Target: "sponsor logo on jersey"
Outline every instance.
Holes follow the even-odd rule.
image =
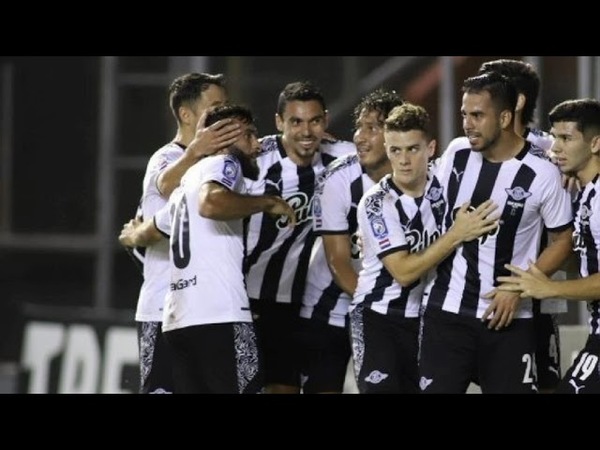
[[[181,279],[175,282],[170,284],[170,290],[173,291],[182,290],[190,286],[195,286],[197,283],[197,279],[196,274],[193,278],[187,279]]]

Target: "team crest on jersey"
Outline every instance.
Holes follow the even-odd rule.
[[[437,202],[441,197],[443,193],[443,187],[434,187],[432,186],[429,190],[425,196],[426,199],[430,200],[431,203]]]
[[[591,216],[592,214],[592,210],[585,205],[582,205],[580,209],[581,213],[580,216],[582,223],[586,225],[589,224],[588,220]]]
[[[516,187],[511,189],[507,188],[505,190],[507,193],[509,197],[518,202],[520,202],[525,199],[531,196],[532,194],[523,188],[519,186]]]
[[[237,177],[238,167],[236,163],[230,160],[225,160],[224,163],[223,171],[222,171],[224,178],[222,181],[225,185],[231,188],[233,185]]]
[[[370,220],[370,224],[374,234],[375,238],[380,239],[385,238],[388,234],[388,230],[386,226],[385,221],[380,217],[376,217]]]

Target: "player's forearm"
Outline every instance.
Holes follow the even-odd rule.
[[[549,276],[553,275],[558,270],[568,261],[572,253],[571,229],[570,229],[558,234],[552,235],[548,246],[544,249],[535,262],[536,266],[545,274]]]
[[[219,220],[223,221],[240,219],[267,210],[274,203],[271,196],[255,196],[243,195],[223,188],[201,193],[200,199],[199,212],[201,216],[214,220]]]
[[[393,270],[388,269],[399,284],[406,287],[418,280],[442,261],[454,251],[462,242],[458,236],[451,230],[450,230],[422,251],[407,255],[395,264]]]
[[[192,158],[185,152],[178,160],[163,170],[158,177],[157,182],[157,187],[163,198],[168,199],[172,192],[179,186],[182,177],[189,168],[197,162],[197,159]]]
[[[343,261],[334,258],[334,259],[328,261],[328,265],[333,277],[335,283],[346,293],[351,296],[353,296],[357,286],[358,276],[351,264],[347,261]]]
[[[557,297],[575,301],[591,301],[600,300],[600,274],[596,273],[588,277],[561,281],[552,281],[551,285],[552,291],[556,293],[547,297]]]

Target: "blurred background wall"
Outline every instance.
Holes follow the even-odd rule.
[[[28,331],[52,348],[43,354],[26,357],[48,359],[34,376],[26,369],[27,386],[37,377],[40,391],[68,390],[69,383],[84,392],[91,387],[101,392],[107,380],[96,375],[84,382],[76,362],[90,351],[76,348],[79,343],[95,341],[100,370],[106,370],[105,351],[113,341],[114,327],[130,327],[142,278],[116,239],[122,224],[133,216],[140,197],[144,169],[151,154],[174,136],[176,127],[167,102],[167,87],[173,78],[191,70],[226,74],[232,100],[249,105],[256,114],[260,135],[275,133],[274,117],[278,93],[290,81],[311,80],[320,86],[326,98],[331,120],[329,131],[338,138],[352,140],[352,110],[362,96],[379,87],[397,90],[408,100],[426,106],[434,121],[441,150],[454,137],[462,134],[460,118],[460,87],[464,78],[475,74],[482,61],[500,58],[526,59],[536,65],[543,81],[536,119],[540,128],[548,130],[547,111],[558,102],[570,98],[589,96],[600,98],[600,57],[504,56],[405,57],[381,56],[226,57],[222,56],[178,57],[0,57],[0,361],[23,361]],[[104,390],[132,390],[135,382],[122,374],[135,368],[135,335],[127,335],[127,347],[119,357],[125,362],[117,369],[118,380]],[[69,357],[75,361],[71,381],[42,381],[47,373],[63,370]],[[585,313],[574,304],[564,323],[581,323]],[[32,321],[41,321],[34,332],[23,327]],[[52,329],[51,323],[62,322],[61,330]],[[88,323],[88,331],[76,327]],[[72,356],[65,356],[71,344]]]

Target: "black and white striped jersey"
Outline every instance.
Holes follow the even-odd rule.
[[[405,317],[418,317],[424,289],[426,284],[426,276],[407,287],[402,287],[387,270],[381,260],[387,255],[399,251],[408,250],[412,253],[421,251],[436,240],[441,234],[446,207],[442,188],[435,177],[430,177],[426,187],[424,196],[416,198],[406,195],[392,182],[391,175],[387,175],[378,183],[367,191],[359,203],[357,214],[358,223],[363,243],[363,268],[359,274],[358,284],[349,310],[362,303],[365,307],[381,314],[398,315]]]
[[[560,170],[548,160],[530,152],[531,143],[526,142],[524,148],[516,157],[501,163],[493,163],[486,160],[481,153],[471,151],[470,146],[450,145],[436,164],[435,174],[443,187],[448,205],[444,226],[444,231],[451,227],[456,209],[469,200],[473,209],[488,199],[492,199],[499,207],[496,212],[501,214],[499,227],[493,232],[461,246],[438,265],[434,278],[426,290],[428,306],[467,316],[481,318],[490,301],[482,297],[493,290],[498,276],[510,274],[503,266],[508,263],[524,268],[538,257],[543,226],[552,231],[565,230],[572,222],[572,210],[568,192],[562,188]],[[524,299],[515,318],[527,318],[532,316],[530,299]]]
[[[328,165],[317,185],[313,202],[313,228],[316,238],[309,264],[305,291],[299,316],[309,319],[323,321],[333,326],[344,327],[346,318],[351,300],[351,296],[344,292],[335,282],[328,266],[321,235],[330,234],[340,234],[350,236],[352,244],[352,265],[357,273],[363,268],[359,249],[356,243],[356,235],[357,227],[356,210],[363,193],[376,184],[361,167],[357,154],[340,157]]]
[[[554,142],[554,138],[548,133],[538,129],[532,128],[526,128],[523,134],[524,138],[531,143],[530,152],[543,158],[550,160],[550,150]],[[560,298],[549,298],[539,301],[539,309],[541,313],[549,314],[564,313],[568,312],[567,300]],[[470,146],[468,139],[467,136],[455,138],[448,147],[457,148],[455,147],[466,148]],[[566,272],[562,270],[558,270],[551,278],[559,281],[566,279]],[[547,232],[542,234],[542,243],[540,251],[544,249],[547,244],[548,239]]]
[[[164,301],[169,285],[169,249],[167,240],[162,240],[152,245],[147,247],[144,253],[143,264],[144,281],[141,287],[137,305],[135,321],[147,321],[160,322],[162,318]],[[157,186],[158,175],[182,156],[186,148],[179,144],[171,142],[155,152],[149,160],[143,182],[143,190],[141,202],[141,217],[150,218],[168,202],[160,193]]]
[[[600,175],[596,175],[594,179],[581,190],[575,202],[575,214],[573,240],[574,251],[579,252],[580,262],[580,267],[579,271],[581,277],[587,277],[598,273],[600,266]],[[600,291],[598,294],[598,300],[587,304],[590,315],[589,323],[591,335],[600,335]]]
[[[274,218],[267,214],[261,213],[253,215],[245,221],[246,231],[246,251],[245,268],[247,287],[250,298],[283,303],[292,303],[300,305],[304,291],[309,260],[315,236],[312,230],[312,205],[316,182],[328,164],[338,157],[357,152],[352,142],[324,140],[315,154],[311,165],[307,167],[299,167],[288,157],[284,149],[279,135],[272,135],[261,138],[261,152],[257,159],[260,170],[258,181],[245,180],[250,195],[278,195],[285,199],[295,211],[297,222],[292,230],[287,225],[287,218]]]

